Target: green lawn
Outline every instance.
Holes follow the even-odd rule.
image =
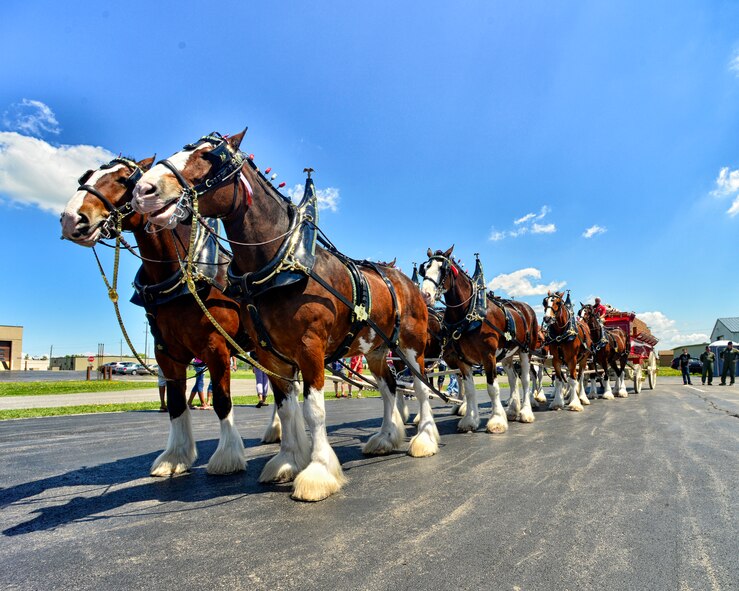
[[[150,389],[156,386],[156,381],[115,381],[96,380],[86,381],[36,382],[16,382],[0,383],[0,397],[13,396],[27,396],[95,392],[105,392],[138,389]]]

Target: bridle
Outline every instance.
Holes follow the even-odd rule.
[[[101,201],[108,212],[108,216],[95,226],[100,228],[102,238],[107,239],[111,239],[119,234],[119,228],[122,220],[133,213],[134,211],[130,201],[119,207],[114,206],[106,196],[95,187],[84,183],[85,174],[78,179],[78,191],[84,191],[91,194]],[[128,190],[132,190],[143,174],[143,170],[133,161],[122,157],[118,157],[113,159],[108,163],[100,167],[101,170],[111,168],[117,164],[122,164],[133,171],[123,182],[123,184]]]
[[[542,327],[545,337],[546,344],[563,342],[572,338],[577,335],[575,315],[570,305],[560,294],[556,293],[543,298],[542,304],[545,312],[549,309],[553,312],[552,316],[545,316],[542,323]],[[557,324],[557,311],[564,310],[565,314],[565,318],[564,322],[561,326]],[[556,329],[563,331],[557,336],[552,336],[552,329]],[[558,301],[559,305],[557,309],[554,308],[555,301]]]
[[[418,274],[422,277],[424,281],[430,281],[435,287],[434,301],[439,301],[445,291],[451,289],[452,285],[446,290],[443,288],[448,274],[451,272],[452,276],[452,280],[458,276],[459,270],[455,267],[453,262],[447,257],[439,253],[431,256],[426,262],[421,264],[418,270]],[[428,265],[433,261],[441,261],[441,271],[439,277],[438,282],[432,278],[427,276]]]
[[[209,191],[228,182],[240,172],[246,161],[245,155],[239,150],[233,151],[225,138],[216,131],[191,144],[183,146],[183,151],[192,151],[204,143],[208,143],[214,146],[213,150],[203,153],[203,157],[212,162],[213,166],[211,170],[213,174],[197,185],[192,185],[168,159],[163,159],[158,162],[169,170],[175,177],[182,188],[175,210],[170,219],[168,225],[186,220],[194,213],[193,201]],[[233,206],[229,212],[219,217],[228,217],[237,208],[238,182],[234,182]]]

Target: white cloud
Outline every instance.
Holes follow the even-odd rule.
[[[2,122],[6,129],[19,132],[25,135],[41,136],[45,133],[59,134],[61,129],[52,109],[42,102],[23,98],[20,103],[11,104],[9,108],[3,113]]]
[[[77,187],[77,180],[82,173],[112,159],[114,155],[103,148],[89,145],[64,145],[56,147],[42,140],[12,132],[0,132],[0,195],[18,203],[35,205],[42,209],[56,213],[60,213]]]
[[[566,285],[566,281],[553,281],[547,284],[533,284],[530,278],[537,280],[541,278],[541,270],[534,268],[525,268],[509,274],[501,274],[493,278],[488,285],[488,288],[494,291],[500,290],[512,297],[518,297],[539,295],[543,295],[550,291],[555,291],[560,290]]]
[[[548,205],[543,205],[538,214],[532,212],[528,213],[521,217],[513,220],[515,229],[504,231],[498,231],[492,228],[490,233],[489,240],[494,241],[498,241],[508,237],[515,238],[530,232],[536,234],[546,234],[556,232],[556,227],[554,223],[546,224],[540,224],[535,222],[529,225],[532,220],[542,220],[551,210]]]
[[[319,209],[326,209],[334,212],[338,211],[338,206],[340,199],[340,192],[339,188],[329,187],[328,188],[316,190],[317,202]],[[296,184],[293,188],[287,189],[286,194],[294,201],[298,202],[302,199],[304,192],[304,184]]]
[[[526,222],[535,218],[536,218],[536,214],[534,213],[529,213],[518,219],[514,220],[514,224],[518,225]]]
[[[554,223],[543,225],[536,223],[534,223],[532,227],[532,233],[538,234],[543,233],[552,233],[556,232],[556,227]]]
[[[720,198],[730,196],[734,197],[733,202],[727,212],[731,218],[739,214],[739,169],[730,171],[729,167],[722,167],[716,180],[716,188],[711,193],[712,196]],[[736,59],[739,60],[739,55]]]
[[[597,225],[593,225],[585,230],[582,235],[584,238],[588,239],[598,234],[606,233],[607,228]]]
[[[637,317],[646,323],[649,327],[651,331],[661,341],[657,344],[659,349],[669,349],[683,345],[696,344],[710,341],[709,335],[704,333],[685,333],[680,331],[674,320],[669,318],[660,311],[654,311],[652,312],[641,312],[637,313]]]
[[[731,60],[729,64],[729,68],[735,75],[739,77],[739,50],[737,50]]]

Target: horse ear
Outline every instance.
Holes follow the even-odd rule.
[[[449,258],[452,253],[454,248],[454,243],[444,254],[445,258]]]
[[[551,290],[548,290],[547,295],[550,297],[552,295]]]
[[[156,153],[155,155],[149,158],[144,159],[138,162],[137,163],[138,167],[142,169],[144,171],[148,171],[152,166],[156,158]]]
[[[580,307],[583,308],[586,306],[581,302],[578,303],[580,303]]]
[[[433,254],[432,250],[429,247],[427,250],[427,257],[430,258]]]
[[[238,150],[245,135],[248,129],[247,126],[242,132],[229,136],[227,140],[228,143],[233,150]]]

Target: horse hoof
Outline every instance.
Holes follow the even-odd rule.
[[[603,399],[608,400],[612,400],[614,399],[614,395],[610,392],[607,392],[602,395],[602,397]]]
[[[568,405],[566,408],[566,410],[574,412],[583,412],[583,407],[581,406]]]
[[[391,452],[398,447],[399,443],[396,443],[393,438],[391,434],[383,433],[376,433],[366,442],[361,452],[366,455],[385,455]]]
[[[587,398],[583,398],[585,399],[580,399],[582,405],[586,406],[591,405],[591,401]]]
[[[500,434],[505,433],[508,429],[508,422],[504,418],[492,416],[488,421],[486,428],[486,432],[493,434]]]
[[[438,451],[438,444],[434,437],[426,431],[421,431],[411,439],[408,451],[408,455],[416,458],[434,456]]]
[[[479,419],[474,419],[465,417],[458,422],[457,429],[458,432],[472,432],[476,430],[479,426]]]
[[[622,398],[627,398],[628,396],[628,392],[624,390],[625,391],[619,391],[616,395],[617,397]]]
[[[522,411],[518,419],[519,422],[524,423],[530,423],[534,422],[535,418],[534,413],[530,410],[526,411]]]
[[[564,405],[560,404],[553,404],[555,403],[551,404],[550,403],[549,410],[556,411],[564,409]]]
[[[326,466],[318,462],[312,462],[309,466],[299,473],[295,479],[293,492],[291,496],[293,499],[308,502],[316,502],[324,499],[339,491],[346,480],[339,466],[339,474],[332,474]]]

